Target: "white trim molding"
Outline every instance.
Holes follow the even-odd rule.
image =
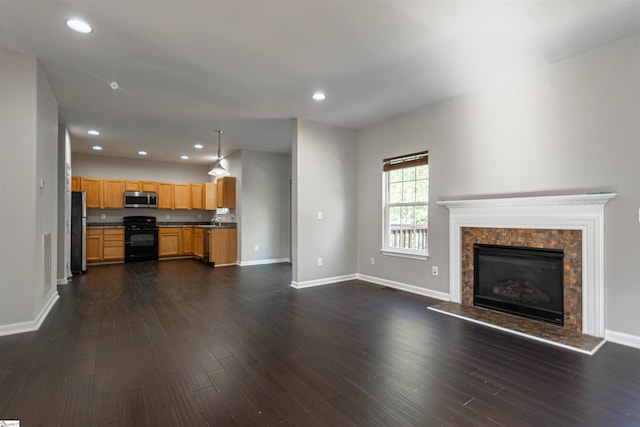
[[[356,275],[356,279],[371,283],[405,291],[411,293],[444,301],[450,301],[450,296],[448,293],[437,291],[399,282],[358,273]]]
[[[37,331],[40,327],[59,298],[59,294],[57,292],[53,292],[52,296],[34,320],[4,325],[0,325],[0,336],[12,335],[21,333]]]
[[[289,263],[291,262],[289,258],[279,258],[277,259],[266,259],[258,260],[246,261],[242,261],[237,265],[244,266],[249,266],[262,265],[280,263]]]
[[[608,330],[606,330],[606,340],[610,342],[627,346],[635,348],[640,349],[640,336],[619,332]]]
[[[348,275],[338,276],[334,277],[318,279],[300,282],[292,281],[290,286],[296,289],[301,289],[311,287],[326,285],[341,282],[352,280],[356,280],[356,274],[350,274]]]
[[[544,196],[443,201],[436,202],[449,209],[449,243],[450,293],[452,302],[461,303],[461,231],[463,227],[509,228],[554,229],[573,229],[582,231],[582,274],[583,316],[582,333],[598,337],[605,337],[604,274],[604,206],[610,200],[618,196],[615,192],[556,196]]]

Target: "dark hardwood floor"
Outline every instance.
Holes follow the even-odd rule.
[[[73,283],[59,288],[61,297],[39,332],[0,337],[0,419],[21,419],[21,426],[351,426],[437,426],[441,425],[518,426],[640,426],[640,351],[609,343],[592,357],[521,338],[425,309],[438,301],[357,281],[300,290],[290,288],[290,265],[208,268],[192,259],[90,267],[88,274],[74,277]]]

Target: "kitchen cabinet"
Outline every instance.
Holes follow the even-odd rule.
[[[190,202],[191,209],[203,210],[204,206],[204,184],[190,184],[191,204]]]
[[[124,260],[124,228],[105,228],[103,231],[103,261],[120,261]]]
[[[103,188],[101,179],[81,177],[81,191],[86,192],[86,208],[102,208],[102,204]]]
[[[87,263],[95,262],[99,262],[103,260],[103,229],[87,229],[86,236],[86,259]]]
[[[199,258],[203,258],[203,228],[199,227],[193,228],[193,235],[192,246],[193,254]]]
[[[123,194],[125,186],[125,182],[121,180],[107,179],[103,179],[103,187],[102,208],[123,208]]]
[[[210,242],[209,246],[210,254],[210,261],[216,265],[220,265],[237,264],[237,228],[212,228],[210,235]]]
[[[193,233],[193,227],[184,227],[179,230],[181,230],[180,243],[180,255],[193,255],[193,237],[192,239]]]
[[[157,209],[174,209],[174,184],[170,183],[164,183],[158,182],[157,184],[158,192],[158,204]]]
[[[71,191],[77,192],[81,191],[81,178],[76,176],[72,176],[71,183]]]
[[[140,191],[147,192],[158,192],[158,184],[157,182],[149,181],[142,181],[141,184],[142,190]]]
[[[142,190],[142,183],[141,181],[133,180],[125,180],[125,191],[130,191],[141,192]]]
[[[180,243],[181,229],[177,227],[161,227],[159,230],[159,249],[158,251],[159,257],[174,257],[180,255]]]
[[[94,263],[106,261],[120,261],[124,260],[124,228],[88,228],[86,235],[86,257],[87,263]]]
[[[190,184],[174,184],[174,209],[191,209],[191,197]]]
[[[203,205],[202,209],[207,210],[213,210],[217,209],[217,187],[216,183],[203,183]]]
[[[216,193],[217,203],[217,208],[236,208],[236,177],[223,177],[216,180],[217,189]]]

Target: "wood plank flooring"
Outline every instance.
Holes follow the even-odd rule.
[[[640,426],[640,351],[608,343],[592,357],[497,331],[425,309],[439,301],[356,281],[300,290],[290,289],[291,269],[288,264],[246,267],[208,268],[192,259],[97,266],[58,289],[62,296],[39,331],[0,338],[0,419],[20,419],[23,426],[384,426]]]

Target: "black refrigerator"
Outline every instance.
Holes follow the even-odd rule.
[[[72,192],[71,205],[71,270],[72,274],[80,274],[86,272],[86,192]]]

